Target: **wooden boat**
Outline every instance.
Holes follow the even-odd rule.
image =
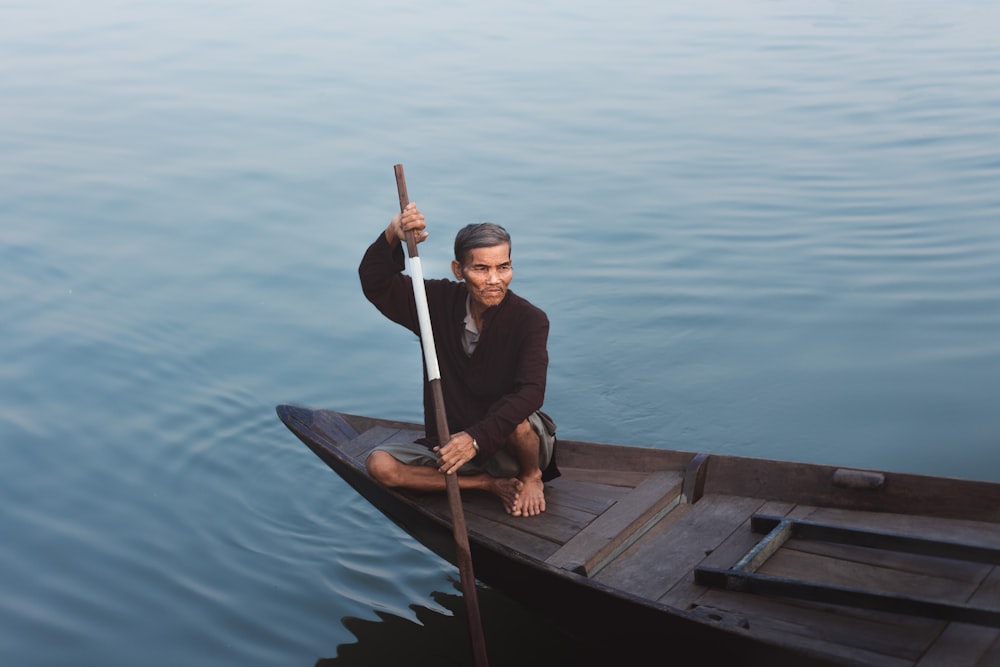
[[[560,440],[557,458],[562,476],[546,484],[547,512],[532,518],[509,517],[493,495],[462,492],[476,578],[530,607],[546,613],[569,632],[595,648],[592,655],[624,664],[670,663],[680,659],[698,659],[700,664],[767,665],[980,666],[1000,664],[1000,484],[907,474],[844,469],[821,465]],[[364,460],[373,446],[401,433],[421,437],[423,426],[282,404],[276,411],[288,428],[373,505],[434,552],[453,563],[455,552],[445,495],[393,491],[376,483],[365,473]]]

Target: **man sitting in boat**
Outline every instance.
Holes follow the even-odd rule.
[[[433,396],[425,372],[424,395],[425,430],[428,436],[417,442],[388,442],[374,449],[365,463],[372,477],[387,486],[424,491],[446,490],[445,474],[458,474],[459,488],[487,490],[499,497],[510,516],[536,516],[545,510],[543,482],[559,475],[554,463],[555,425],[541,410],[544,397],[548,362],[547,343],[549,323],[545,313],[508,289],[513,276],[510,236],[501,226],[491,223],[467,225],[456,235],[452,268],[455,280],[425,280],[428,305],[435,338],[450,440],[442,445],[430,436],[437,433]],[[417,310],[410,277],[403,273],[405,232],[412,230],[418,243],[428,238],[424,216],[411,202],[402,213],[396,215],[366,252],[359,269],[364,294],[386,317],[420,335]]]

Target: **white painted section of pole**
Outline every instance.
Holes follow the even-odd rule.
[[[416,303],[421,340],[423,344],[423,352],[429,381],[440,380],[440,373],[425,288],[420,257],[409,257],[411,279]]]

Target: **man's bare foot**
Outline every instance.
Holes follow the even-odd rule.
[[[520,480],[522,485],[512,509],[509,513],[515,516],[535,516],[545,511],[546,507],[541,471],[534,475]]]
[[[509,514],[513,514],[517,505],[520,493],[523,486],[522,482],[516,478],[493,478],[491,492],[498,496],[501,500],[505,510]]]

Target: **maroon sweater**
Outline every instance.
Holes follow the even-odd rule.
[[[447,280],[425,280],[428,304],[441,375],[441,379],[450,435],[464,431],[476,439],[484,460],[496,453],[517,425],[543,406],[548,362],[547,343],[549,322],[544,312],[509,290],[500,304],[487,310],[478,343],[471,357],[465,353],[462,342],[465,325],[467,289],[464,283]],[[381,233],[366,252],[358,270],[364,294],[385,316],[419,335],[419,326],[411,278],[403,273],[404,257],[401,243],[392,247]],[[436,444],[437,429],[433,398],[424,367],[424,408],[427,443]]]

